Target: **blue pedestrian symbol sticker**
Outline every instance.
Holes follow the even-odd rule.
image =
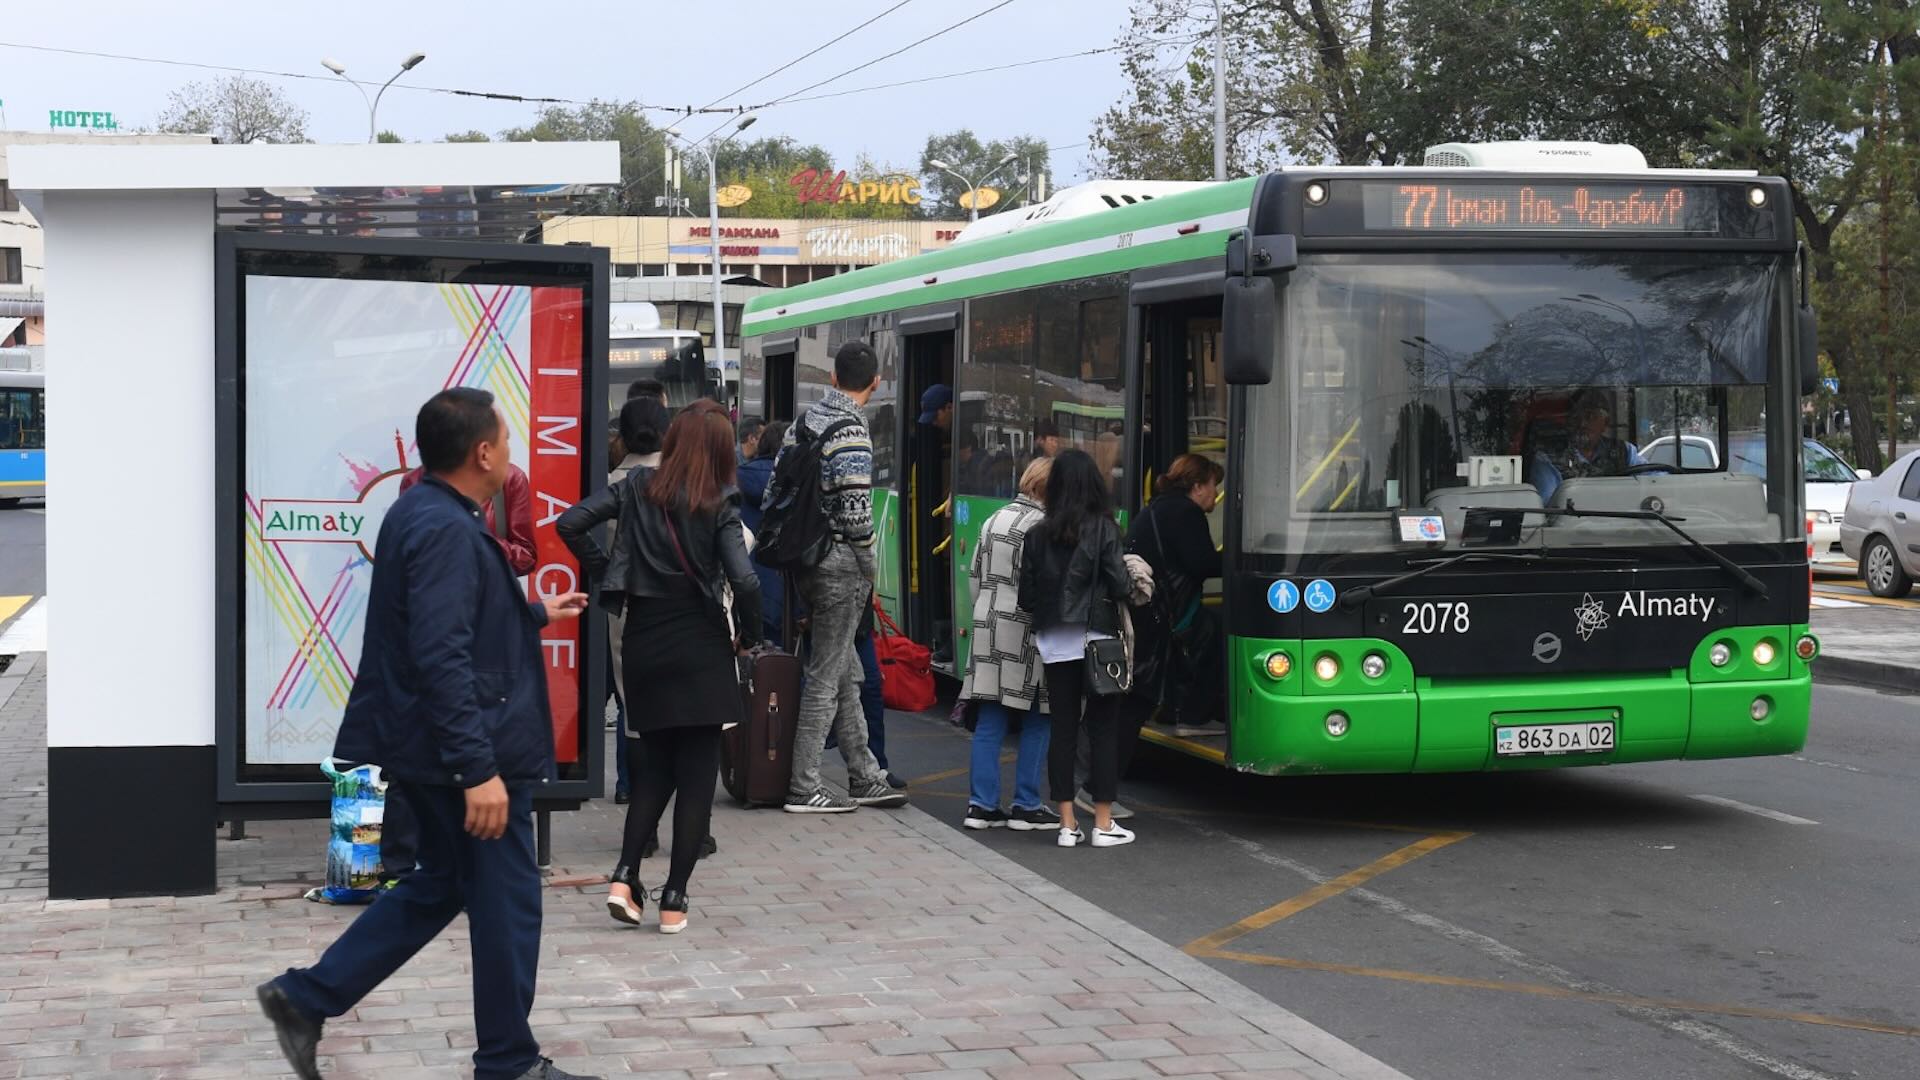
[[[1290,581],[1282,579],[1274,582],[1270,587],[1267,594],[1268,603],[1273,610],[1283,614],[1288,613],[1296,608],[1300,600],[1299,588]]]
[[[1324,613],[1332,607],[1337,596],[1335,588],[1325,579],[1316,579],[1307,586],[1304,593],[1304,599],[1307,607],[1314,613]]]
[[[955,515],[957,520],[960,525],[964,526],[968,524],[970,520],[970,505],[962,501],[955,509]]]

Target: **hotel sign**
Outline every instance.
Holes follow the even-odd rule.
[[[118,130],[117,122],[112,112],[64,110],[55,109],[49,111],[49,126],[55,129],[85,129],[113,131]]]

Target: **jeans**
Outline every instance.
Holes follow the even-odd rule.
[[[1008,708],[1000,702],[982,700],[977,703],[977,717],[971,745],[970,804],[985,809],[998,809],[1000,805],[1001,775],[1000,754],[1010,724],[1020,722],[1020,728],[1015,770],[1013,808],[1018,810],[1041,809],[1040,783],[1046,766],[1050,740],[1049,718],[1038,714]]]
[[[835,543],[820,565],[800,578],[800,593],[810,612],[810,638],[795,737],[793,768],[789,786],[790,796],[802,800],[823,786],[820,759],[830,730],[848,769],[851,786],[885,786],[884,772],[869,748],[861,694],[863,675],[854,644],[872,594],[872,583],[849,547]]]
[[[864,631],[855,639],[855,649],[863,669],[864,676],[861,688],[861,703],[867,731],[869,748],[883,772],[889,768],[885,747],[885,712],[881,673],[878,664],[873,633]]]
[[[318,1020],[342,1016],[442,932],[463,911],[468,915],[476,1034],[475,1080],[514,1080],[538,1064],[541,1054],[528,1022],[534,997],[543,909],[542,879],[536,863],[531,788],[510,789],[507,832],[498,840],[477,840],[465,832],[465,794],[458,788],[404,783],[406,800],[421,825],[417,868],[358,917],[311,968],[290,970],[274,981],[299,1011]]]

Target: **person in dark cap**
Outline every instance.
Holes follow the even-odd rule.
[[[924,425],[932,425],[945,433],[950,433],[952,429],[953,403],[953,394],[950,386],[943,383],[935,383],[922,393],[920,401],[921,410],[917,423]]]

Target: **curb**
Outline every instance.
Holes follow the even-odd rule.
[[[1865,660],[1823,653],[1812,662],[1811,669],[1815,681],[1840,683],[1909,692],[1920,693],[1920,668],[1904,665]]]
[[[1249,1023],[1274,1036],[1348,1080],[1407,1080],[1411,1078],[1258,994],[1232,978],[991,849],[960,834],[917,807],[911,805],[896,813],[900,822],[944,850],[959,857],[1100,936],[1140,960],[1177,979]]]

